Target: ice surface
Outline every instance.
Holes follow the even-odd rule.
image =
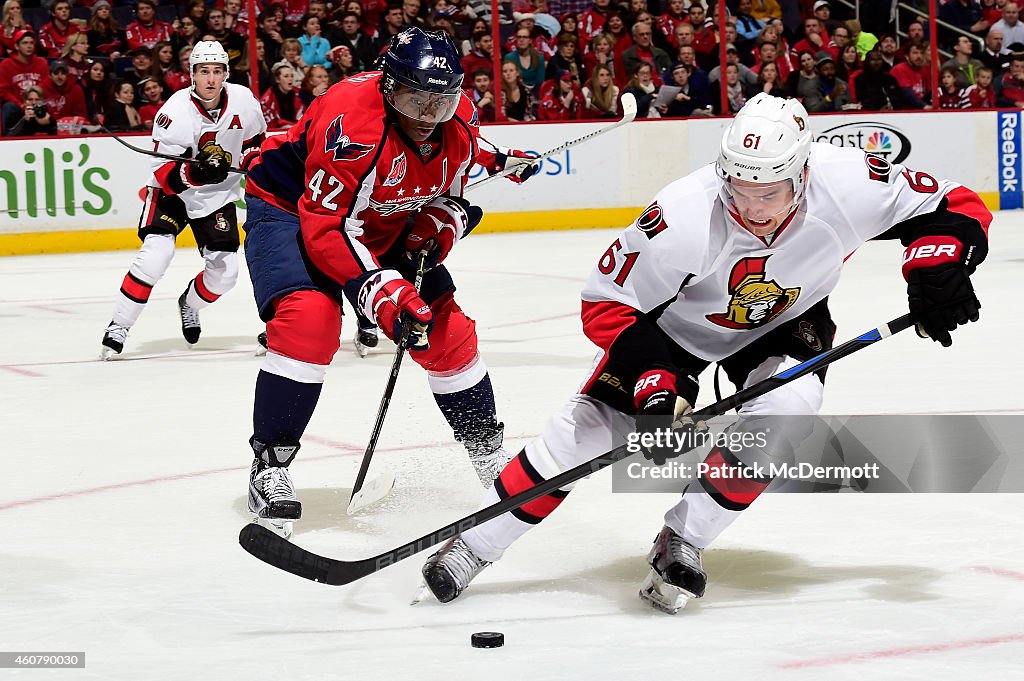
[[[299,579],[258,562],[237,547],[237,532],[245,522],[252,389],[260,361],[252,356],[260,329],[247,280],[202,315],[203,338],[190,352],[180,335],[176,298],[202,263],[193,251],[181,249],[116,362],[96,361],[115,292],[133,255],[127,252],[0,259],[0,388],[4,442],[0,486],[0,650],[86,651],[86,670],[0,672],[0,679],[523,679],[742,678],[763,679],[916,679],[1019,678],[1024,651],[1024,527],[1021,495],[770,495],[758,501],[707,553],[708,594],[673,618],[651,610],[636,597],[649,547],[672,495],[611,495],[607,473],[581,484],[552,518],[528,534],[454,603],[409,605],[425,553],[347,587],[332,588]],[[479,483],[432,401],[421,369],[406,362],[372,470],[390,467],[398,473],[397,489],[384,504],[352,518],[344,510],[391,362],[386,346],[361,361],[350,346],[355,324],[347,317],[343,342],[293,471],[305,509],[294,540],[329,556],[362,557],[393,547],[472,511],[481,496]],[[451,257],[460,303],[478,322],[478,330],[512,446],[535,434],[585,376],[594,350],[580,331],[578,293],[586,274],[615,236],[609,231],[473,235]],[[959,330],[949,351],[905,333],[841,361],[829,370],[826,413],[1022,413],[1019,343],[1024,324],[1005,296],[1019,293],[1024,256],[1024,215],[1003,213],[992,228],[993,252],[974,278],[983,306],[981,323]],[[898,243],[868,244],[852,258],[831,305],[843,341],[905,311]],[[504,649],[472,649],[471,632],[504,631]]]

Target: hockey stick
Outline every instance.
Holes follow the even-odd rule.
[[[354,484],[347,511],[350,515],[378,501],[390,493],[395,483],[395,474],[389,471],[373,479],[364,485],[369,465],[376,447],[397,380],[402,361],[408,346],[411,327],[411,322],[407,320],[403,327],[387,384],[380,403],[375,423]],[[425,269],[427,254],[425,250],[421,252],[414,283],[417,294],[421,287]]]
[[[291,543],[269,530],[254,523],[247,524],[240,532],[239,543],[248,552],[260,560],[280,569],[310,580],[336,586],[347,584],[367,576],[538,498],[631,456],[625,444],[581,464],[537,485],[471,514],[415,540],[375,556],[355,561],[339,560],[321,556]],[[840,359],[912,326],[911,316],[906,314],[872,330],[691,414],[694,419],[705,420],[721,415],[738,406],[808,374],[821,369]]]
[[[538,156],[534,160],[542,160],[581,143],[607,133],[617,128],[632,122],[635,118],[637,113],[637,106],[635,98],[631,93],[626,93],[621,99],[623,110],[623,117],[614,123],[567,142]],[[517,166],[513,166],[466,186],[466,191],[478,188],[498,178],[506,176],[515,172]]]
[[[100,126],[100,130],[122,145],[135,152],[154,157],[161,158],[173,161],[195,164],[199,163],[198,159],[176,156],[148,150],[129,144],[116,134],[103,126]],[[247,175],[247,171],[229,166],[228,171],[229,172]]]

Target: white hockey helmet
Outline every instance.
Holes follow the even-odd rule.
[[[189,58],[190,73],[194,73],[197,66],[201,64],[219,64],[223,65],[226,72],[229,66],[229,58],[227,53],[219,41],[209,40],[207,41],[200,41],[195,44]]]
[[[723,137],[717,162],[717,169],[727,193],[730,179],[738,179],[761,184],[790,180],[794,185],[794,209],[802,199],[804,191],[804,171],[809,157],[812,138],[807,111],[798,100],[781,98],[759,93],[748,101],[736,115]]]

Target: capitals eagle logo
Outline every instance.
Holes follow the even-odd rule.
[[[784,288],[766,276],[766,263],[770,256],[741,259],[732,269],[729,279],[729,292],[731,296],[726,313],[718,313],[705,316],[709,321],[723,327],[733,329],[751,329],[760,327],[778,317],[793,305],[799,296],[800,288]]]
[[[334,161],[354,161],[364,157],[374,149],[377,144],[365,144],[353,142],[342,130],[342,120],[345,114],[341,114],[328,125],[325,134],[325,154],[331,154]]]

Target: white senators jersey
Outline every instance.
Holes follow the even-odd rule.
[[[684,350],[706,361],[716,361],[728,357],[782,323],[797,316],[830,294],[837,284],[844,262],[865,242],[895,228],[885,237],[902,236],[901,230],[920,229],[919,221],[901,225],[915,216],[946,211],[975,218],[987,228],[990,217],[977,195],[967,188],[857,151],[816,142],[811,149],[805,201],[767,242],[745,230],[720,196],[721,181],[713,163],[665,187],[644,213],[615,240],[591,274],[582,293],[586,334],[606,349],[611,343],[600,341],[622,325],[610,320],[615,315],[655,312],[656,325]],[[899,267],[899,250],[893,249],[894,269]],[[587,309],[597,310],[588,323]]]
[[[193,157],[212,146],[221,148],[226,154],[232,167],[240,167],[244,152],[254,138],[258,138],[268,129],[260,105],[248,88],[225,81],[221,108],[206,112],[191,95],[191,89],[180,90],[172,95],[159,110],[154,119],[153,133],[154,151],[167,155]],[[212,185],[186,186],[178,192],[170,192],[169,187],[181,187],[181,182],[170,181],[169,174],[181,172],[178,164],[154,157],[152,162],[153,174],[148,185],[162,188],[165,193],[177,193],[185,204],[190,219],[204,217],[241,198],[240,181],[242,174],[230,173],[225,181]]]

